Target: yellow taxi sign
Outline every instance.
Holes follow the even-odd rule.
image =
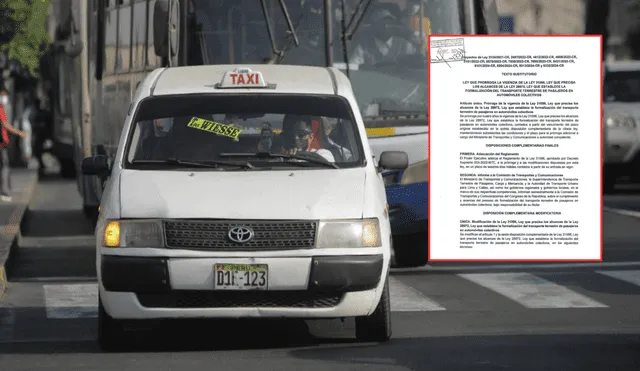
[[[236,69],[225,73],[221,82],[217,87],[220,88],[267,88],[268,86],[261,72],[257,71],[253,71],[249,68],[238,68]]]

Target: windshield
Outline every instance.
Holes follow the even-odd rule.
[[[607,71],[605,78],[603,90],[603,94],[605,101],[612,102],[640,102],[640,71],[623,71],[615,72]]]
[[[364,156],[357,129],[352,120],[352,113],[346,100],[336,96],[311,96],[271,94],[221,94],[217,95],[196,95],[146,98],[141,104],[135,118],[133,130],[125,152],[128,166],[140,168],[157,167],[174,167],[178,165],[214,165],[221,170],[252,169],[281,169],[293,167],[311,169],[362,166]]]
[[[426,38],[429,33],[452,34],[462,33],[460,7],[458,0],[373,0],[348,44],[349,74],[363,117],[422,115],[427,115],[427,93]],[[287,10],[299,42],[296,47],[290,34],[286,17],[277,0],[266,0],[266,5],[273,31],[276,51],[284,51],[279,58],[273,51],[267,26],[260,2],[255,0],[191,0],[192,64],[273,63],[325,66],[326,62],[323,0],[285,0]],[[333,1],[332,49],[334,65],[346,72],[346,67],[342,39],[342,1]],[[363,0],[345,0],[345,23],[349,23],[358,5]],[[424,32],[419,32],[421,25]]]
[[[457,1],[447,1],[431,0],[421,1],[374,1],[363,18],[362,22],[354,34],[348,49],[349,73],[363,116],[368,117],[418,114],[427,115],[427,90],[426,38],[430,33],[453,34],[462,32],[459,11]],[[335,54],[334,60],[346,67],[344,51]],[[349,0],[350,8],[346,12],[348,20],[351,16],[358,0]],[[340,24],[336,33],[339,37],[341,29]],[[419,33],[421,25],[424,32]],[[338,38],[335,43],[342,43]]]

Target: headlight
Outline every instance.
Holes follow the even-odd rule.
[[[377,247],[381,246],[380,228],[378,218],[351,220],[333,221],[321,221],[319,225],[318,240],[318,248],[347,248],[370,247]]]
[[[151,220],[114,220],[108,222],[104,230],[103,237],[103,244],[107,247],[164,247],[163,226],[161,221]]]
[[[621,114],[610,115],[606,120],[607,127],[633,128],[637,127],[634,119],[630,116]]]
[[[428,160],[424,160],[410,165],[403,173],[400,183],[401,185],[405,185],[417,183],[422,182],[428,182]]]

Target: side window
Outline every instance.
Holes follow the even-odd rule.
[[[147,25],[148,35],[147,40],[146,59],[147,65],[150,69],[154,69],[162,66],[162,59],[158,57],[155,53],[154,43],[153,22],[154,12],[156,0],[148,0],[148,20]]]
[[[131,50],[131,17],[132,13],[131,0],[117,0],[118,4],[118,51],[116,63],[116,71],[121,72],[128,72],[130,68]]]
[[[147,0],[136,0],[133,5],[132,30],[133,34],[132,39],[132,64],[131,62],[132,69],[137,71],[143,69],[145,66],[145,50],[147,26]]]
[[[106,9],[105,14],[105,54],[104,73],[107,75],[115,73],[117,42],[117,11],[114,0],[106,0],[105,5]]]

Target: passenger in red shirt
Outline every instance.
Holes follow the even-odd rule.
[[[17,129],[10,124],[6,114],[5,107],[9,101],[9,97],[6,91],[0,91],[0,124],[1,122],[0,137],[0,198],[2,201],[9,202],[12,200],[9,193],[10,187],[10,172],[9,155],[7,147],[9,143],[9,133],[11,133],[23,137],[27,136],[25,132]]]

